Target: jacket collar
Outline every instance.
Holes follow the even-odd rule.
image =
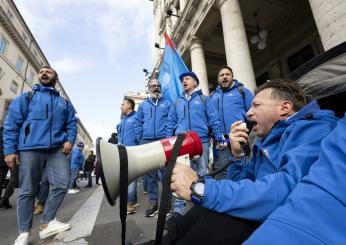
[[[225,90],[222,89],[220,85],[217,86],[215,90],[220,93],[224,92],[222,93],[228,92],[237,87],[241,85],[244,86],[244,85],[237,80],[235,79],[233,79],[232,84],[233,85],[229,86],[231,87]]]
[[[34,91],[45,92],[53,93],[54,94],[59,95],[59,93],[55,88],[51,87],[45,87],[41,85],[37,84],[35,85],[34,85],[32,90]]]

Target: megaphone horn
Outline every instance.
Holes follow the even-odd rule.
[[[130,183],[136,178],[156,169],[158,169],[166,165],[172,153],[173,147],[177,137],[175,136],[150,143],[136,146],[131,146],[125,147],[126,149],[128,160],[128,183]],[[117,145],[106,142],[99,138],[98,137],[96,143],[97,163],[100,171],[100,175],[104,191],[110,205],[114,206],[119,193],[120,167],[120,158]],[[185,138],[179,152],[179,156],[186,155],[191,159],[197,156],[201,156],[203,150],[201,141],[197,134],[191,131],[192,132],[185,133]]]

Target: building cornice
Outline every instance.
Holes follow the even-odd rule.
[[[9,19],[6,14],[2,8],[0,8],[0,22],[6,30],[7,32],[14,41],[18,46],[20,50],[24,53],[26,57],[37,71],[39,70],[41,66],[38,61],[33,54],[28,46],[24,41],[22,37],[18,31],[17,32],[16,28]]]
[[[189,50],[189,46],[193,38],[195,38],[198,30],[202,24],[204,20],[214,5],[216,0],[201,1],[197,0],[192,0],[187,2],[187,4],[178,21],[177,22],[172,34],[172,39],[175,44],[177,49],[182,55],[188,50]]]

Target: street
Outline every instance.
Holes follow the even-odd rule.
[[[83,188],[88,183],[84,180],[77,183],[80,188],[80,192],[72,195],[67,193],[64,200],[56,216],[59,221],[70,223],[72,228],[70,230],[51,237],[41,241],[38,236],[39,214],[34,217],[33,227],[31,231],[32,237],[31,244],[52,244],[56,245],[63,244],[83,244],[96,245],[121,244],[121,224],[119,216],[119,208],[118,204],[111,208],[104,195],[102,185],[96,186],[93,178],[93,188]],[[147,239],[154,239],[156,230],[157,215],[152,218],[145,218],[145,210],[148,204],[147,195],[144,195],[142,185],[138,186],[138,200],[140,205],[137,209],[137,213],[132,215],[127,215],[127,229],[126,238],[133,243],[138,243]],[[13,243],[17,236],[16,203],[16,198],[18,190],[17,188],[10,200],[13,207],[10,209],[0,209],[0,228],[1,232],[0,245],[9,245]]]

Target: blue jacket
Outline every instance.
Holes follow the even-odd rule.
[[[135,110],[128,115],[122,117],[121,122],[117,125],[118,137],[118,142],[123,145],[128,146],[133,146],[138,144],[136,137],[134,126],[136,114]]]
[[[43,149],[57,148],[62,146],[63,143],[67,141],[74,144],[77,132],[77,120],[75,116],[75,112],[71,103],[59,96],[59,92],[52,88],[36,85],[33,88],[32,97],[29,102],[29,93],[24,93],[15,98],[11,104],[4,125],[4,151],[5,155],[12,154],[22,150]]]
[[[315,100],[286,120],[277,122],[266,137],[256,142],[253,149],[253,156],[247,164],[243,158],[243,161],[232,164],[229,170],[229,179],[221,181],[217,181],[210,179],[206,180],[205,191],[205,196],[202,205],[208,209],[238,217],[253,220],[262,221],[267,218],[270,213],[285,202],[286,198],[290,194],[302,177],[307,174],[312,163],[317,159],[320,148],[321,140],[333,130],[336,125],[337,119],[332,111],[325,110],[321,110]]]
[[[300,182],[290,196],[285,204],[270,215],[263,225],[250,237],[246,244],[280,244],[284,245],[297,244],[317,244],[321,245],[332,244],[341,244],[346,244],[346,141],[346,113],[344,118],[339,121],[337,126],[333,132],[321,142],[321,151],[318,160],[312,165],[308,175]]]
[[[152,98],[148,98],[140,104],[136,114],[134,126],[137,140],[143,139],[150,140],[160,139],[165,137],[165,131],[166,121],[171,107],[171,103],[162,96],[156,103]]]
[[[229,134],[231,125],[236,121],[243,120],[244,116],[251,106],[253,98],[254,97],[252,93],[240,83],[236,80],[233,80],[234,85],[227,90],[223,91],[219,85],[210,96],[211,101],[217,104],[219,118],[222,124],[223,134],[227,135]],[[244,96],[238,91],[241,89],[243,90]]]
[[[78,147],[74,147],[71,154],[70,161],[70,168],[73,169],[82,169],[84,161],[84,156],[80,148]]]
[[[210,102],[209,97],[203,95],[201,89],[192,93],[190,100],[187,100],[184,95],[183,95],[176,100],[172,106],[168,117],[166,131],[166,135],[167,137],[178,134],[190,131],[195,131],[201,139],[203,143],[210,141],[209,129],[211,128],[215,138],[219,141],[223,141],[222,128],[216,109],[215,104]]]

